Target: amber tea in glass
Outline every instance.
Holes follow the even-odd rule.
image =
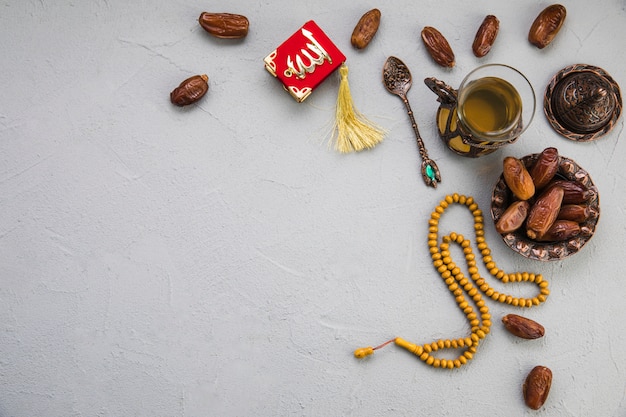
[[[533,117],[535,108],[535,100],[534,91],[528,81],[520,72],[509,66],[498,64],[489,64],[480,67],[471,72],[463,81],[458,91],[457,113],[462,129],[479,141],[494,143],[515,139],[526,129]]]

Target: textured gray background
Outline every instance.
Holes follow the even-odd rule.
[[[529,25],[548,2],[478,1],[237,1],[233,2],[92,0],[72,2],[7,0],[0,3],[0,321],[0,417],[60,416],[240,416],[535,415],[522,403],[521,386],[527,372],[539,363],[554,370],[553,390],[541,414],[547,416],[625,416],[626,326],[624,300],[624,235],[626,231],[623,117],[611,134],[593,143],[575,143],[557,136],[540,110],[522,140],[494,154],[475,160],[455,156],[437,139],[434,117],[438,102],[421,81],[431,75],[457,87],[465,74],[482,63],[499,62],[516,66],[530,78],[539,99],[553,74],[569,64],[586,63],[602,67],[626,87],[626,9],[624,0],[564,1],[569,17],[554,43],[540,51],[526,41]],[[467,335],[470,329],[430,262],[426,241],[430,211],[449,193],[473,195],[486,214],[503,157],[537,152],[552,145],[587,169],[600,190],[602,215],[595,236],[581,252],[559,263],[529,261],[505,247],[488,220],[487,238],[498,266],[505,270],[542,273],[551,282],[552,296],[539,308],[523,311],[488,301],[495,324],[470,364],[454,371],[434,369],[392,345],[364,361],[353,359],[352,350],[399,336],[416,343]],[[335,73],[305,103],[297,104],[263,68],[262,59],[308,19],[315,19],[348,57],[352,94],[360,110],[390,131],[386,140],[372,151],[340,156],[327,146],[339,78]],[[438,163],[444,180],[437,190],[426,188],[418,174],[419,157],[402,101],[386,92],[380,82],[382,65],[389,54],[404,59],[416,80],[409,97],[432,158]],[[211,39],[196,23],[201,11],[239,12],[249,17],[252,26],[245,41]],[[449,71],[433,64],[418,36],[425,24],[440,28],[456,52],[457,66]],[[169,92],[185,78],[202,72],[210,76],[210,91],[200,103],[180,110],[169,103]],[[547,335],[538,341],[517,340],[503,329],[499,317],[512,312],[524,314],[545,324]],[[350,33],[361,15],[375,6],[382,10],[381,28],[369,48],[358,52],[349,45]],[[492,52],[480,61],[470,53],[474,35],[485,14],[497,14],[502,28]],[[465,210],[447,211],[440,228],[472,236],[472,218]],[[492,284],[508,292],[529,296],[534,288]]]

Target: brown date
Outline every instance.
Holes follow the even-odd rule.
[[[530,174],[533,180],[536,189],[540,189],[544,187],[553,179],[557,172],[559,167],[559,157],[558,150],[552,146],[543,150],[534,164],[530,171]]]
[[[170,93],[170,99],[172,103],[178,106],[183,106],[191,104],[198,101],[205,95],[208,90],[208,76],[204,74],[202,75],[195,75],[185,80],[176,88]]]
[[[518,200],[510,205],[504,212],[495,224],[496,231],[501,234],[513,232],[522,226],[527,216],[530,205],[526,200]]]
[[[529,172],[521,161],[515,157],[507,156],[503,161],[503,175],[505,182],[514,195],[521,200],[529,200],[535,193],[535,186]]]
[[[475,56],[480,58],[485,56],[490,50],[495,41],[496,38],[499,31],[499,20],[493,15],[487,15],[484,19],[477,32],[472,45],[472,50]]]
[[[364,14],[360,19],[353,31],[351,38],[351,44],[358,49],[364,49],[370,42],[378,30],[381,18],[381,12],[377,9],[372,9]]]
[[[579,204],[584,203],[590,199],[594,194],[589,190],[582,184],[578,182],[574,181],[566,180],[556,180],[551,183],[551,187],[553,185],[561,187],[564,191],[563,204]]]
[[[450,45],[446,39],[438,30],[433,27],[425,26],[422,31],[421,36],[422,40],[427,50],[435,62],[441,66],[450,68],[455,66],[455,56]]]
[[[501,319],[506,329],[514,335],[521,338],[528,339],[535,339],[543,337],[545,333],[545,328],[540,324],[532,320],[525,317],[513,314],[508,314]]]
[[[536,239],[540,241],[551,242],[558,242],[566,240],[576,236],[580,234],[581,230],[579,223],[574,221],[568,220],[559,220],[557,219],[547,231]]]
[[[561,206],[564,192],[562,188],[558,186],[551,186],[539,196],[531,208],[526,221],[526,233],[529,238],[533,239],[537,239],[542,237],[552,225],[555,221]]]
[[[570,220],[579,223],[585,222],[590,216],[591,212],[588,206],[583,204],[564,204],[561,208],[557,217],[557,220]]]
[[[548,397],[552,380],[552,373],[550,369],[544,366],[536,366],[529,373],[523,385],[523,394],[526,405],[533,410],[537,410],[543,406]]]
[[[198,20],[201,27],[210,34],[216,37],[226,39],[238,39],[243,38],[247,35],[249,28],[249,21],[245,16],[237,14],[225,13],[218,13],[202,12]]]
[[[561,28],[566,17],[566,8],[559,4],[553,4],[544,9],[536,18],[531,26],[528,36],[529,42],[538,48],[541,49],[547,46],[555,37]]]

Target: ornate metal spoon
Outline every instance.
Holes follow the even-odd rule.
[[[415,133],[420,155],[422,159],[421,170],[422,176],[426,184],[435,188],[437,187],[437,183],[441,181],[439,169],[434,161],[429,158],[408,100],[406,95],[412,85],[412,79],[411,74],[407,66],[398,58],[390,56],[385,63],[383,69],[383,82],[387,90],[391,93],[400,97],[404,103],[406,108]]]

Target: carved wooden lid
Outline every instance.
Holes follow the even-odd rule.
[[[622,103],[620,89],[617,83],[601,68],[582,64],[576,64],[564,68],[554,76],[546,89],[544,100],[544,111],[552,127],[560,134],[569,139],[577,141],[589,141],[597,139],[610,131],[616,123],[621,113]]]

